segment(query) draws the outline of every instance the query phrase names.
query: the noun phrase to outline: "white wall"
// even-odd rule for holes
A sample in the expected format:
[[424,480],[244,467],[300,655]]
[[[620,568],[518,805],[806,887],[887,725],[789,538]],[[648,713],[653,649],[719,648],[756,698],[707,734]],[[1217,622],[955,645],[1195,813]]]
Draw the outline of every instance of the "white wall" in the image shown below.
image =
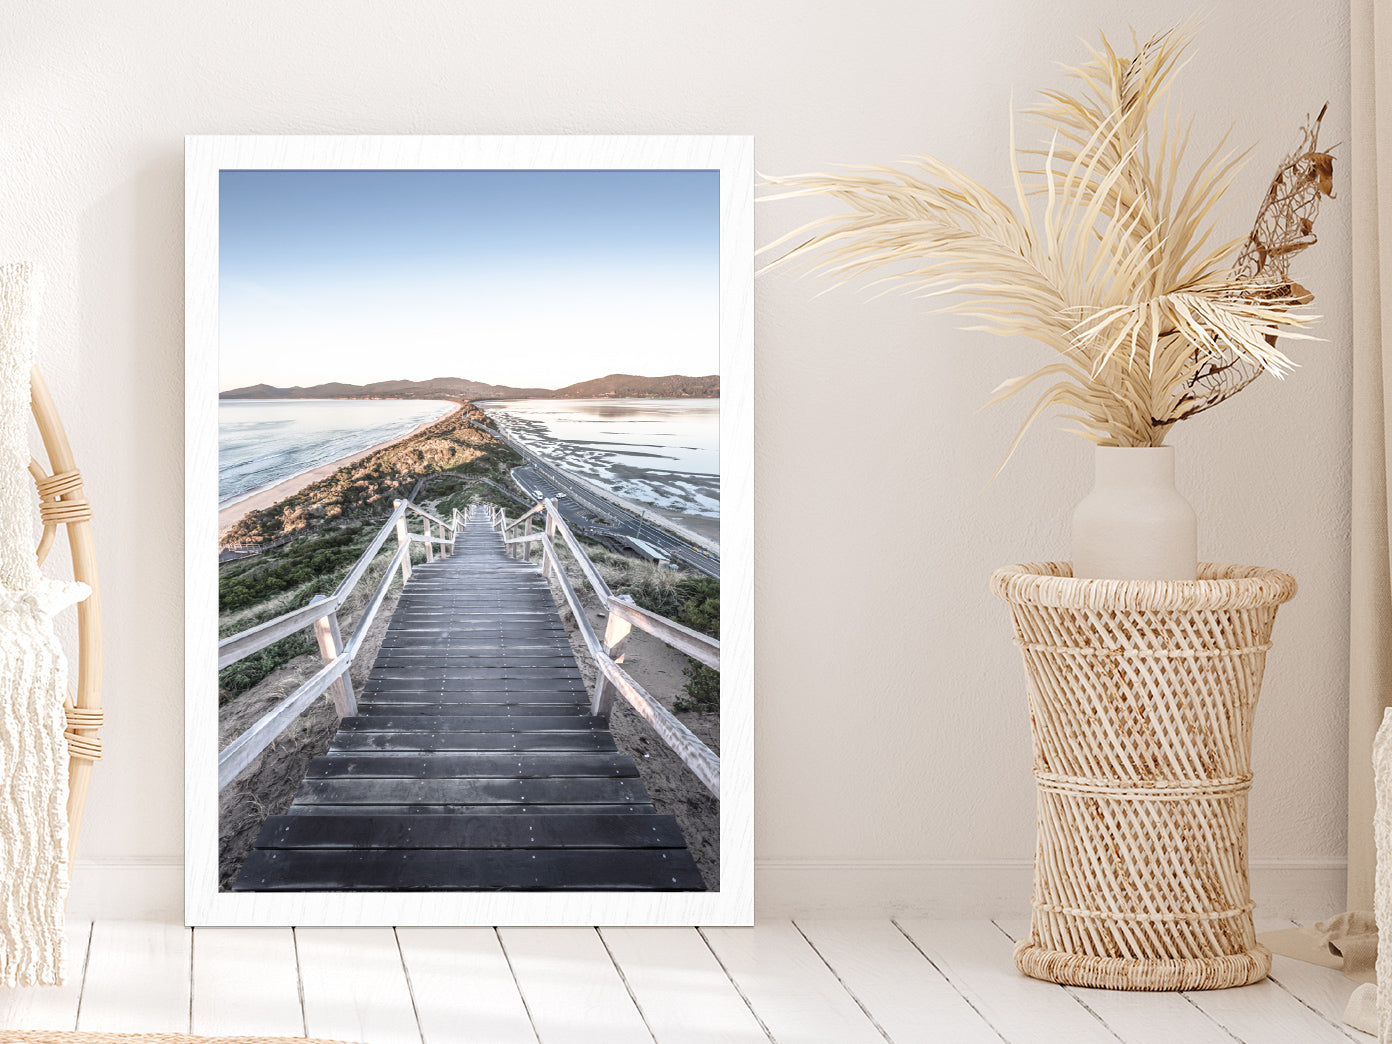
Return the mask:
[[[26,3],[10,4],[0,82],[0,257],[39,259],[49,274],[41,354],[97,504],[107,628],[109,728],[83,837],[78,893],[106,913],[134,912],[156,885],[176,904],[181,851],[182,139],[185,133],[754,133],[761,171],[794,172],[929,152],[1003,185],[1009,106],[1062,79],[1053,62],[1082,60],[1082,39],[1162,28],[1192,13],[1192,1],[873,0],[857,3],[450,2]],[[762,911],[844,902],[963,912],[1022,907],[1034,822],[1021,668],[985,579],[997,564],[1067,555],[1066,517],[1090,481],[1087,446],[1044,422],[997,481],[988,486],[1024,404],[976,412],[999,380],[1037,367],[1044,349],[967,334],[913,301],[822,288],[778,274],[761,281],[758,301],[758,853]],[[1251,821],[1257,889],[1268,910],[1339,906],[1344,834],[1349,359],[1347,145],[1338,150],[1339,199],[1325,204],[1320,243],[1299,268],[1318,298],[1327,343],[1297,350],[1308,365],[1283,384],[1267,380],[1177,433],[1184,489],[1200,510],[1203,556],[1284,567],[1299,578],[1301,595],[1281,613],[1259,720]],[[1347,19],[1293,0],[1213,6],[1179,90],[1205,144],[1234,123],[1237,143],[1259,142],[1225,226],[1240,235],[1304,114],[1330,99],[1325,141],[1348,141]],[[771,204],[760,212],[761,243],[807,216],[814,208]]]

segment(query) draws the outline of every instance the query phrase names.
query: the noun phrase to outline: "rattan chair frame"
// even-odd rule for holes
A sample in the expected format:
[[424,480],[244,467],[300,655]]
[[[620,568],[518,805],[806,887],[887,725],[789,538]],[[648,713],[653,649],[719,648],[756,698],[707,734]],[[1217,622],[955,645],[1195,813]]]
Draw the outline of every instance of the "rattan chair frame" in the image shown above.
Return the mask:
[[31,370],[31,407],[48,461],[48,471],[32,456],[29,468],[39,493],[43,532],[36,553],[41,565],[52,551],[59,526],[66,527],[74,578],[90,586],[91,595],[77,605],[78,631],[78,660],[76,688],[65,701],[69,755],[69,794],[67,806],[69,825],[68,857],[70,871],[78,842],[93,766],[101,755],[101,741],[97,734],[103,722],[101,695],[102,669],[102,633],[100,591],[91,521],[92,513],[63,423],[38,366]]

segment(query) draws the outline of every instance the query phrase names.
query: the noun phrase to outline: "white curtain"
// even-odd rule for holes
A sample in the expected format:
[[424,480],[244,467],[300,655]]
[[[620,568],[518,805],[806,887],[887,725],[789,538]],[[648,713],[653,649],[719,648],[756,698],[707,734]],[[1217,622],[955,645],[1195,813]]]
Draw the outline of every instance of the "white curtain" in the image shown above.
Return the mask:
[[1374,797],[1372,763],[1373,740],[1386,708],[1392,705],[1392,577],[1389,520],[1389,446],[1392,442],[1392,6],[1385,0],[1351,0],[1352,147],[1351,152],[1353,338],[1352,531],[1351,638],[1349,741],[1348,910],[1373,909],[1375,858],[1373,829]]

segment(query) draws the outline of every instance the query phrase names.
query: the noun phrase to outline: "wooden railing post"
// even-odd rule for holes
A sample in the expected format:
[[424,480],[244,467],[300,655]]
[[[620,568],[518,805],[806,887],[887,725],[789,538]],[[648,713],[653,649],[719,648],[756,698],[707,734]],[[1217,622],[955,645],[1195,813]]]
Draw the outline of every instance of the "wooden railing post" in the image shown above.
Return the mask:
[[[607,617],[605,632],[603,641],[605,654],[616,663],[622,663],[624,658],[624,650],[633,626],[627,621],[610,612]],[[615,690],[601,669],[597,673],[592,708],[592,714],[608,717],[612,706]],[[618,596],[618,600],[633,602],[630,596]]]
[[[397,521],[396,530],[398,545],[409,547],[410,538],[404,511]],[[403,583],[409,581],[411,574],[410,554],[409,549],[402,559],[401,568]],[[397,499],[394,503],[398,509],[403,502]]]
[[[331,663],[344,651],[336,610],[314,622],[313,630],[322,661],[326,665]],[[340,719],[357,714],[356,700],[349,675],[346,671],[330,683],[328,690]],[[317,595],[310,604],[327,601],[326,596]]]
[[[519,545],[522,559],[530,563],[531,543],[524,543]],[[530,537],[532,532],[532,516],[529,515],[525,520],[524,531],[524,537]]]
[[[546,510],[545,535],[553,544],[556,530],[553,513],[555,509],[551,501],[546,501]],[[549,561],[547,556],[543,553],[542,560],[542,571],[543,577],[549,580],[550,574]]]
[[424,528],[426,561],[431,563],[434,559],[433,528],[431,522],[427,517],[423,519]]

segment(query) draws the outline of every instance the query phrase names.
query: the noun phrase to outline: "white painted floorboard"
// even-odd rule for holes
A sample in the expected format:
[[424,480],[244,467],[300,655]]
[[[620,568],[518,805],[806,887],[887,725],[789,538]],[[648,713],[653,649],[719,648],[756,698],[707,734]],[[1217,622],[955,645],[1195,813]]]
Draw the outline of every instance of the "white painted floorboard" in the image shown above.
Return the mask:
[[1344,1044],[1374,1040],[1342,1025],[1342,1010],[1354,986],[1335,971],[1278,956],[1270,980],[1244,989],[1176,994],[1126,993],[1066,988],[1025,978],[1013,966],[1011,937],[1026,930],[1022,921],[810,920],[761,922],[755,929],[524,928],[398,929],[190,929],[166,924],[103,922],[69,927],[71,981],[57,989],[0,990],[0,1029],[70,1029],[236,1035],[310,1036],[371,1044],[500,1044],[776,1042],[820,1044],[939,1041],[945,1044],[1086,1044],[1091,1041],[1130,1044]]
[[536,1044],[537,1038],[495,928],[398,928],[397,935],[416,1006],[423,1044]]
[[1063,988],[1023,976],[1013,965],[1013,942],[990,921],[942,921],[904,918],[896,922],[935,966],[949,979],[992,1027],[1008,1042],[1026,1044],[1114,1044],[1120,1038]]
[[654,1037],[663,1044],[707,1044],[712,1041],[733,1044],[760,1044],[770,1039],[699,933],[685,928],[604,928],[600,934],[615,963],[619,967]]
[[784,1044],[823,1044],[828,1041],[880,1044],[885,1038],[792,923],[775,921],[748,928],[711,928],[702,932],[724,968],[768,1030],[773,1039]]
[[305,1021],[305,1034],[310,1037],[367,1044],[421,1044],[409,985],[393,928],[310,928],[295,930]]
[[1342,1018],[1350,996],[1358,984],[1337,973],[1331,974],[1328,969],[1277,954],[1273,960],[1273,966],[1270,978],[1288,993],[1310,1008],[1351,1040],[1366,1042],[1373,1040],[1373,1036],[1343,1025]]
[[187,1033],[189,1029],[191,977],[191,932],[182,926],[144,922],[98,921],[93,927],[77,1027],[80,1031],[142,1033]]
[[537,1033],[543,1044],[623,1044],[654,1041],[618,970],[595,929],[537,928],[500,928],[499,935]]
[[193,936],[191,1025],[194,1034],[212,1036],[299,1036],[304,1034],[304,1014],[300,999],[298,967],[293,930],[286,928],[210,928],[200,930]]
[[[1277,954],[1274,958],[1270,979],[1333,1026],[1348,1039],[1366,1043],[1374,1040],[1373,1035],[1363,1033],[1343,1024],[1342,1017],[1349,999],[1358,984],[1325,968]],[[1295,927],[1297,923],[1290,921],[1258,918],[1256,927],[1259,934]]]
[[957,1044],[999,1044],[1002,1038],[896,926],[888,920],[798,920],[797,927],[888,1038],[900,1044],[953,1042]]

